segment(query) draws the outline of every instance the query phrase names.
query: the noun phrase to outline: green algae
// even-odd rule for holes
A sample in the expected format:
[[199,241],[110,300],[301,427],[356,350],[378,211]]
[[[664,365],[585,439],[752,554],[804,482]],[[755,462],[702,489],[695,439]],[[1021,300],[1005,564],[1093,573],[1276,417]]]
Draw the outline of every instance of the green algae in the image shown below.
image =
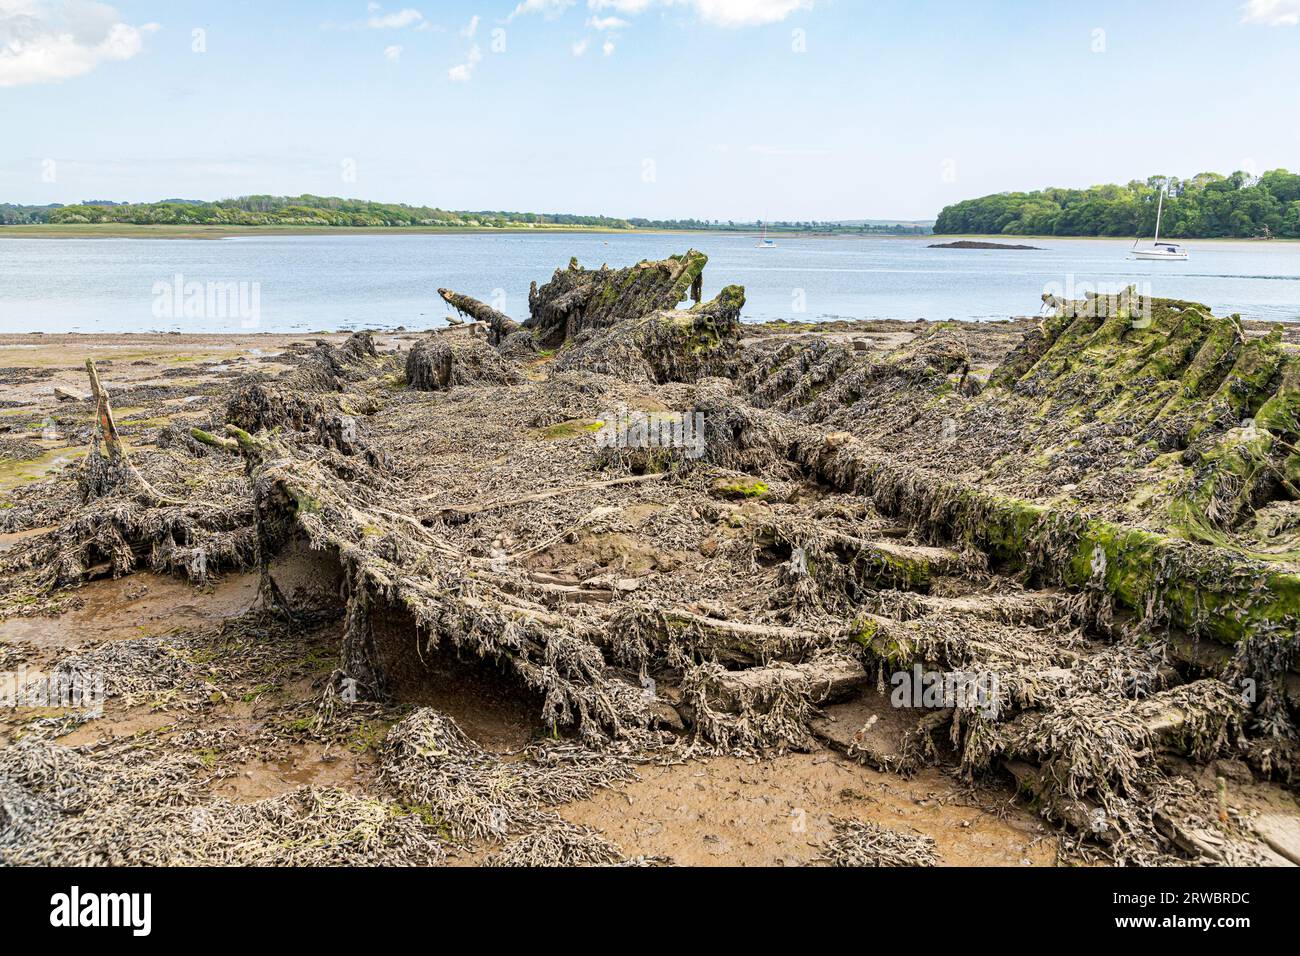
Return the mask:
[[732,479],[720,478],[713,483],[712,490],[723,497],[737,499],[763,499],[770,496],[770,487],[766,482],[753,478],[738,478]]
[[534,435],[540,439],[549,441],[566,440],[583,436],[598,431],[603,427],[604,423],[600,421],[582,420],[572,420],[534,430]]

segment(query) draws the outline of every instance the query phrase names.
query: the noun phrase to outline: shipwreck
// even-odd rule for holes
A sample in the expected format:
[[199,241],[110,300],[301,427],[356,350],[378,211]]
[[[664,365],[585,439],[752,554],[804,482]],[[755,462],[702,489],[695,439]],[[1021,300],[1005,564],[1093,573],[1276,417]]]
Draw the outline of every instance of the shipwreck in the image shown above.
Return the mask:
[[[92,367],[93,451],[58,494],[20,494],[2,517],[6,530],[53,527],[0,556],[0,605],[38,605],[89,579],[147,568],[201,582],[228,570],[256,569],[266,638],[319,621],[342,622],[336,662],[312,718],[319,733],[357,700],[422,705],[437,660],[471,660],[513,686],[580,781],[557,784],[522,765],[502,818],[464,790],[491,761],[452,721],[421,709],[388,732],[382,783],[405,803],[426,808],[458,838],[534,834],[508,851],[522,858],[611,862],[617,855],[562,827],[541,844],[533,829],[552,818],[528,805],[627,778],[629,755],[763,754],[827,746],[893,774],[939,765],[972,781],[1003,774],[1079,854],[1123,861],[1265,861],[1290,851],[1220,812],[1216,792],[1194,768],[1225,760],[1285,787],[1296,782],[1297,635],[1300,605],[1300,357],[1276,331],[1251,330],[1194,302],[1159,300],[1114,308],[1057,300],[992,362],[972,347],[974,331],[957,323],[929,324],[903,342],[868,347],[809,328],[743,326],[744,289],[729,285],[706,297],[705,255],[695,252],[624,268],[566,266],[531,291],[523,322],[451,289],[439,294],[465,320],[383,350],[369,332],[299,351],[292,371],[232,381],[200,428],[165,427],[153,449],[127,452],[118,436],[110,398]],[[899,711],[888,700],[897,673],[980,674],[982,694]],[[862,825],[841,833],[839,852],[856,861],[883,837]],[[0,785],[39,803],[39,776],[0,764]],[[10,820],[0,847],[31,843],[42,829]],[[931,849],[885,838],[892,854],[929,862]],[[454,754],[455,775],[430,754]],[[699,421],[700,441],[677,440]]]

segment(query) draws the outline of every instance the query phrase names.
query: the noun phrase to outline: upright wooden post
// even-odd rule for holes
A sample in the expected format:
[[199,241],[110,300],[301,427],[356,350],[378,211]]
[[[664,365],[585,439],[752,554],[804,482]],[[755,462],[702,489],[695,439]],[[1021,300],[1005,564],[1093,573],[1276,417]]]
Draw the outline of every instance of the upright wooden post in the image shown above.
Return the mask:
[[93,359],[88,358],[85,363],[89,375],[92,392],[96,405],[96,411],[109,459],[114,462],[120,462],[123,457],[121,441],[113,415],[108,394],[101,384]]

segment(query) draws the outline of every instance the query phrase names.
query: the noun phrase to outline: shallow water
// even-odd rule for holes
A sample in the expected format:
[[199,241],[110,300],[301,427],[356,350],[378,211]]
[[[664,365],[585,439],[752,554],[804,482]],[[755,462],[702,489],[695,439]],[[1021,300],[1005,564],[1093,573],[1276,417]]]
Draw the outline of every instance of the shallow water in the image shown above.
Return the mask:
[[[1143,293],[1202,301],[1221,313],[1239,312],[1246,318],[1300,322],[1300,243],[1190,242],[1191,259],[1182,263],[1128,261],[1128,240],[1026,240],[1042,251],[942,250],[927,247],[940,239],[779,239],[776,250],[757,249],[754,237],[698,234],[551,234],[254,236],[222,240],[0,239],[0,332],[258,331],[287,332],[440,324],[448,309],[437,299],[436,288],[449,287],[491,302],[518,319],[526,316],[529,282],[544,281],[573,255],[585,266],[624,265],[697,247],[710,256],[705,295],[730,282],[747,287],[746,320],[861,318],[990,320],[1038,312],[1044,291],[1076,296],[1084,289],[1114,290],[1135,282]],[[208,283],[232,283],[226,295],[207,296]]]

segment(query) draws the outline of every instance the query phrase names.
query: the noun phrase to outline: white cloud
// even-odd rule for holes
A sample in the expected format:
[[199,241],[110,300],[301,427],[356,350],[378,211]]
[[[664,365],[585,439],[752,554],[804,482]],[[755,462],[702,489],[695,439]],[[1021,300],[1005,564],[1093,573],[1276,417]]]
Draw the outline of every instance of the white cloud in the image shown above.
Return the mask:
[[615,44],[612,39],[607,39],[602,46],[603,55],[606,57],[612,56],[615,51]]
[[420,10],[412,8],[404,8],[396,11],[385,13],[381,4],[376,2],[371,2],[366,5],[366,15],[364,19],[342,22],[327,20],[320,24],[322,30],[341,30],[346,31],[370,29],[377,30],[397,30],[412,28],[419,32],[443,32],[443,29],[425,18]]
[[0,87],[6,87],[59,81],[87,74],[103,62],[129,60],[141,52],[145,35],[161,28],[155,23],[133,26],[122,22],[116,10],[105,4],[88,0],[0,0]]
[[539,13],[549,17],[556,17],[575,4],[576,0],[522,0],[514,10],[507,18],[507,23],[522,15]]
[[601,17],[593,16],[587,22],[588,27],[597,31],[605,31],[618,30],[628,26],[628,21],[617,17]]
[[[452,67],[448,71],[449,79],[454,82],[466,83],[471,80],[476,67],[483,59],[482,51],[478,44],[474,42],[467,53],[465,62]],[[474,14],[465,27],[459,31],[461,36],[471,40],[477,33],[481,20],[480,15]]]
[[366,22],[367,27],[373,29],[401,29],[422,23],[424,16],[420,11],[412,8],[407,8],[391,13],[380,13],[381,7],[376,3],[370,3],[367,8],[369,16]]
[[1242,21],[1248,23],[1258,23],[1270,26],[1300,26],[1300,0],[1248,0],[1242,11]]
[[479,46],[475,44],[470,49],[467,55],[466,62],[455,66],[449,69],[448,76],[451,81],[464,83],[470,81],[475,68],[482,59],[483,55]]
[[[588,0],[588,8],[594,11],[609,10],[625,15],[633,16],[644,12],[655,6],[666,7],[683,6],[692,8],[702,20],[713,25],[725,27],[739,27],[771,24],[782,21],[798,11],[812,9],[815,0]],[[1293,2],[1293,0],[1273,0],[1273,2]],[[1269,2],[1269,0],[1255,0],[1255,2]]]
[[595,11],[610,9],[626,15],[638,15],[663,0],[588,0],[588,7]]
[[584,56],[588,49],[589,45],[589,40],[584,38],[572,44],[571,49],[573,56],[578,57]]
[[724,27],[737,27],[763,25],[779,22],[798,11],[812,9],[813,0],[687,0],[697,11],[700,17],[707,22]]
[[385,48],[384,53],[384,57],[391,62],[399,62],[403,51],[402,45],[392,45]]

